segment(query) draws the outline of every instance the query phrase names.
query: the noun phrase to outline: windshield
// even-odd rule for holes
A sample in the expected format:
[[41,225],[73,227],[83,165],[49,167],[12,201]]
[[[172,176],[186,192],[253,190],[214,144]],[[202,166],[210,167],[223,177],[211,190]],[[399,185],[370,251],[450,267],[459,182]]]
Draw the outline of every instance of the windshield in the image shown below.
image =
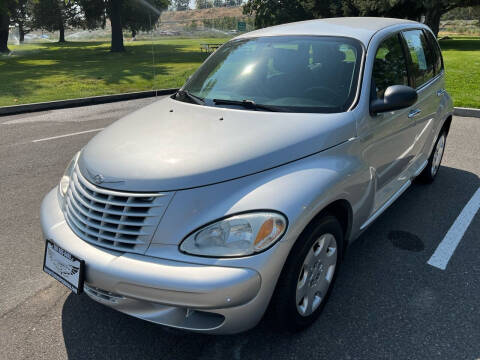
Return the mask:
[[[346,111],[354,101],[357,87],[362,53],[362,47],[358,41],[350,38],[310,36],[282,36],[278,37],[248,38],[230,41],[217,50],[198,70],[189,80],[182,89],[190,98],[195,97],[204,101],[204,105],[236,107],[246,103],[251,105],[243,107],[254,108],[261,111],[268,108],[272,111],[309,112],[337,112]],[[178,100],[188,101],[186,96],[176,96]]]

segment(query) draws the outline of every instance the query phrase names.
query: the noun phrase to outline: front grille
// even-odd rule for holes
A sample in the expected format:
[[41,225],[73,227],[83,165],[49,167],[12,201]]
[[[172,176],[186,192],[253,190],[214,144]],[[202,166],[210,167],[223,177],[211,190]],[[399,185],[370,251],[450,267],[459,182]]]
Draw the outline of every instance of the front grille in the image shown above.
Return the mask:
[[79,237],[88,242],[96,245],[116,250],[141,253],[145,252],[153,236],[155,230],[171,198],[171,193],[128,193],[108,190],[95,186],[85,178],[77,167],[74,171],[66,197],[66,201],[64,209],[66,221],[72,229]]

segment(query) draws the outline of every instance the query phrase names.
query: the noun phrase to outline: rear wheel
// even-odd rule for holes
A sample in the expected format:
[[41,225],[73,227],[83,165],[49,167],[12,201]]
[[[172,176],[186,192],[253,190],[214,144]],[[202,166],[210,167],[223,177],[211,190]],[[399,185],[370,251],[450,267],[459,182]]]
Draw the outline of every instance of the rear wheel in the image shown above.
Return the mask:
[[330,294],[342,256],[343,232],[340,224],[335,217],[327,215],[306,230],[297,241],[292,250],[282,271],[272,302],[272,308],[275,321],[283,328],[292,331],[299,331],[312,324],[318,317],[322,311]]
[[446,141],[446,137],[447,135],[445,130],[442,130],[436,142],[427,164],[427,165],[418,178],[421,181],[425,183],[431,183],[435,178],[438,172],[443,157]]

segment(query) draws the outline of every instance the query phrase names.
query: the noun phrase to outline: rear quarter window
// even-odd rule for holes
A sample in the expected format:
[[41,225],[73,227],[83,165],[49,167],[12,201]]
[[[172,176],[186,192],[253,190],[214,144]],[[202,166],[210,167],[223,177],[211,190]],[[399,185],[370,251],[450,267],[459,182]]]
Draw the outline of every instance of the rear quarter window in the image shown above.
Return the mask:
[[427,31],[425,31],[429,43],[431,48],[433,51],[434,62],[434,66],[435,76],[443,70],[443,62],[440,48],[438,43],[434,36],[431,32]]

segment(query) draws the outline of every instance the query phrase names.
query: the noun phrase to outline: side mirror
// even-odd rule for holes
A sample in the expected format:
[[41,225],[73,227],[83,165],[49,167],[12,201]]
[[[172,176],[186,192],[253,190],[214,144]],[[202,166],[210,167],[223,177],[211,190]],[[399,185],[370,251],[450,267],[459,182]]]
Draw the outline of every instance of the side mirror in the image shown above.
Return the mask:
[[413,105],[417,101],[418,95],[416,91],[412,88],[408,86],[402,85],[394,85],[388,87],[385,91],[383,99],[379,99],[373,100],[370,104],[370,112],[373,114],[392,111],[402,109]]

